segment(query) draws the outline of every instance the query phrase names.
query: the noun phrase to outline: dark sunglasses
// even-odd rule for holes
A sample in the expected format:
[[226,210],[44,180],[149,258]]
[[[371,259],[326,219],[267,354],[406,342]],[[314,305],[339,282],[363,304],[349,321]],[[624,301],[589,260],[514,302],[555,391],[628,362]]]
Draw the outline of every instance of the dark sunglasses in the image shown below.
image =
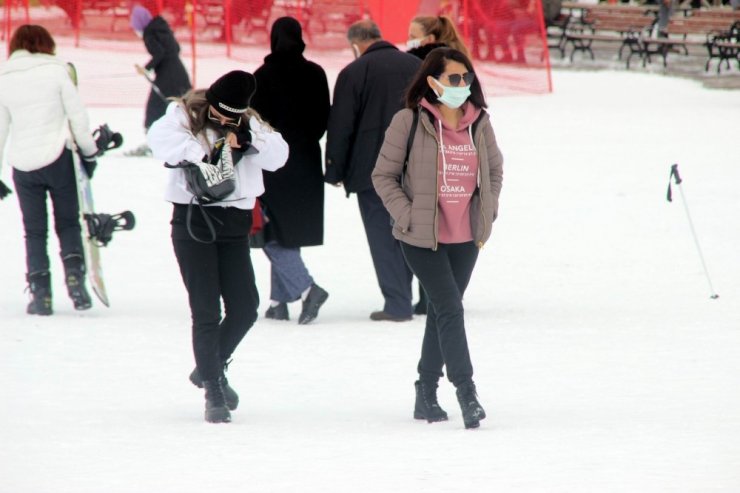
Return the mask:
[[471,85],[475,78],[475,74],[472,72],[467,72],[463,74],[448,74],[447,77],[448,81],[454,86],[458,86],[462,80],[466,86]]
[[241,117],[235,120],[232,118],[223,117],[226,119],[222,124],[222,118],[213,114],[211,106],[208,109],[208,118],[212,121],[216,122],[220,125],[235,127],[239,127],[241,123]]

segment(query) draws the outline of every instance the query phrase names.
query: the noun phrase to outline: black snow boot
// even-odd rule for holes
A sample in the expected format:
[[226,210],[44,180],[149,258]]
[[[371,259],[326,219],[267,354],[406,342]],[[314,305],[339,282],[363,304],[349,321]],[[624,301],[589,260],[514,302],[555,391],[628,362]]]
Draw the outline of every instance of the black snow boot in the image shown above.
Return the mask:
[[277,305],[271,306],[266,310],[265,314],[265,318],[269,319],[278,320],[289,320],[289,313],[287,303],[280,303]]
[[306,298],[302,303],[302,311],[298,320],[298,324],[307,324],[317,318],[320,308],[326,301],[329,295],[329,293],[319,286],[315,284],[313,284],[310,289]]
[[53,315],[52,304],[51,280],[49,271],[39,271],[26,276],[29,288],[32,298],[27,307],[27,313],[45,316]]
[[85,286],[85,266],[83,256],[76,254],[72,254],[64,258],[63,261],[65,272],[65,281],[69,296],[73,302],[75,310],[86,310],[92,307],[92,300]]
[[[239,397],[235,390],[230,386],[226,377],[224,376],[221,381],[226,404],[229,410],[236,410],[239,403]],[[194,368],[189,377],[192,384],[199,388],[203,388],[204,384],[197,368]],[[224,363],[224,369],[227,368],[228,363]]]
[[227,423],[231,421],[231,416],[225,400],[223,386],[223,376],[217,379],[204,381],[202,383],[205,390],[205,397],[206,401],[205,408],[205,421],[212,423]]
[[437,399],[437,383],[421,380],[415,382],[416,397],[414,413],[414,419],[420,420],[425,419],[429,423],[442,421],[446,421],[448,417],[447,413],[439,406]]
[[475,385],[472,381],[461,384],[457,388],[456,393],[463,415],[464,425],[466,429],[475,428],[479,427],[480,421],[486,418],[486,413],[478,401]]

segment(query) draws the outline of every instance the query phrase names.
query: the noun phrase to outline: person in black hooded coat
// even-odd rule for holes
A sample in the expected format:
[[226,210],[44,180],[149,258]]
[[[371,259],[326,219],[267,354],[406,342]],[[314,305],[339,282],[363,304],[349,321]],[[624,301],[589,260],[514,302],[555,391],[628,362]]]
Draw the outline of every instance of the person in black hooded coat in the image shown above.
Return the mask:
[[175,97],[182,97],[192,86],[187,72],[179,56],[180,46],[166,20],[160,16],[152,17],[148,10],[138,4],[132,9],[131,20],[131,27],[142,36],[146,48],[152,58],[144,67],[136,66],[140,73],[153,70],[155,75],[153,83],[162,95],[158,94],[153,87],[147,101],[144,127],[148,130],[152,123],[160,118],[165,114],[168,103],[164,98]]
[[319,142],[326,130],[330,106],[330,94],[326,74],[320,66],[306,59],[302,54],[305,48],[300,23],[292,17],[281,17],[274,22],[271,32],[271,52],[264,60],[264,64],[255,71],[257,90],[252,101],[253,108],[280,133],[289,145],[290,150],[287,164],[277,172],[264,174],[265,192],[260,198],[265,207],[267,220],[265,231],[267,241],[264,250],[271,262],[272,272],[271,305],[264,316],[275,319],[289,319],[287,303],[303,298],[303,310],[298,321],[302,324],[310,322],[317,316],[319,307],[326,299],[327,293],[314,283],[300,256],[300,247],[323,245],[324,187],[321,149]]

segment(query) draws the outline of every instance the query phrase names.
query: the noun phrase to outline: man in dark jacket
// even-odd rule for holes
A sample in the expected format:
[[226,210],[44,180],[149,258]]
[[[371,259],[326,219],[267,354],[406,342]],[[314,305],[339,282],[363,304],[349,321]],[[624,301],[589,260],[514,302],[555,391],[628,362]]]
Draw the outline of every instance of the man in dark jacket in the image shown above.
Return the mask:
[[371,320],[405,321],[412,319],[411,290],[411,273],[406,264],[397,241],[392,237],[390,216],[372,187],[371,176],[387,128],[394,114],[403,108],[403,97],[407,86],[421,64],[418,58],[402,52],[389,42],[382,40],[378,26],[370,20],[361,20],[348,29],[348,38],[357,59],[344,68],[337,77],[327,133],[325,181],[332,184],[343,184],[347,194],[356,193],[360,210],[380,288],[385,301],[383,310],[370,313]]

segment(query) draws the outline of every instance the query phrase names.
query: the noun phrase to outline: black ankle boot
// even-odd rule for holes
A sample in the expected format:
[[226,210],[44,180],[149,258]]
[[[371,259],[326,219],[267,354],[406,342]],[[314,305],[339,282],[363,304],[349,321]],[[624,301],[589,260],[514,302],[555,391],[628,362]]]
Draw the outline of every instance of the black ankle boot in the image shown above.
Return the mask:
[[425,419],[429,423],[442,421],[446,421],[448,417],[447,413],[439,406],[437,399],[437,383],[421,380],[415,382],[416,397],[414,413],[414,419]]
[[480,421],[486,418],[486,413],[478,401],[475,385],[472,381],[462,384],[457,387],[456,393],[463,415],[464,425],[466,429],[475,428],[479,427]]
[[222,385],[223,377],[217,378],[219,379],[203,381],[203,386],[205,389],[205,397],[206,401],[205,408],[205,421],[213,423],[226,423],[231,421],[231,415],[225,401],[223,386]]
[[73,302],[75,310],[86,310],[92,307],[92,300],[85,286],[85,266],[83,256],[76,254],[66,256],[63,260],[65,271],[65,281],[69,296]]
[[[222,379],[222,386],[227,407],[232,411],[237,409],[239,402],[239,397],[235,390],[230,386],[225,375]],[[203,388],[203,382],[196,366],[190,374],[189,379],[196,387]],[[225,370],[228,364],[224,364],[224,368]]]
[[32,299],[27,308],[27,313],[45,316],[52,315],[52,298],[50,273],[47,271],[41,271],[26,275],[28,286],[31,293]]
[[463,414],[463,421],[465,424],[465,428],[479,428],[481,420],[486,418],[486,413],[478,400],[478,395],[475,390],[475,384],[472,382],[467,382],[458,386],[456,392],[457,396],[457,400],[460,404],[460,408]]

